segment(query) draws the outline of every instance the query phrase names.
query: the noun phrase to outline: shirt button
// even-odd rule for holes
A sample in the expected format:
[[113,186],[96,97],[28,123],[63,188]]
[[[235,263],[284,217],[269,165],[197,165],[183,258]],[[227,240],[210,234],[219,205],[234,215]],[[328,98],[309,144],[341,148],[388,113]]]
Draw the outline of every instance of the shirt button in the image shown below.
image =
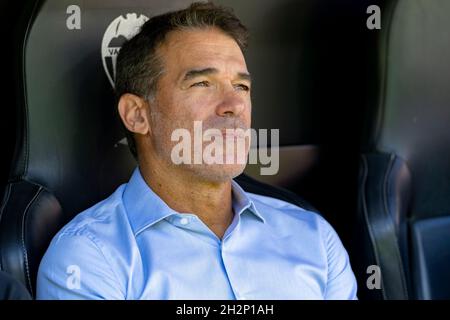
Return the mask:
[[182,225],[187,225],[189,222],[190,221],[186,218],[182,218],[181,217],[180,222]]

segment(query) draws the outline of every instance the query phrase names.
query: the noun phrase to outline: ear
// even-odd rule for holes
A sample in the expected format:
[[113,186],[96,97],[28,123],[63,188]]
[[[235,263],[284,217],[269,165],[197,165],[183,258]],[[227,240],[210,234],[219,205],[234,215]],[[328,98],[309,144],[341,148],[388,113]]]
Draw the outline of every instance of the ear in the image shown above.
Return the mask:
[[150,126],[148,116],[147,108],[149,107],[147,102],[139,96],[132,94],[126,93],[120,97],[118,104],[118,111],[122,121],[127,129],[132,132],[137,133],[144,135],[150,132]]

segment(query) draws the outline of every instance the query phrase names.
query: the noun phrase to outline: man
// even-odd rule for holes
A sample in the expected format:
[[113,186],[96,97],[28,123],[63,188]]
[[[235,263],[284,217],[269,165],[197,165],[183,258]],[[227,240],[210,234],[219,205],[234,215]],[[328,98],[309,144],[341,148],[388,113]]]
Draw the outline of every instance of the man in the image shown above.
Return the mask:
[[[123,46],[117,60],[116,90],[119,98],[118,112],[127,131],[131,150],[137,157],[139,165],[128,183],[119,187],[110,197],[80,214],[56,235],[41,263],[38,278],[37,297],[43,299],[356,299],[356,284],[347,254],[335,232],[327,222],[318,215],[282,201],[244,192],[232,179],[242,172],[245,165],[237,161],[230,163],[175,163],[172,151],[177,143],[172,139],[174,132],[183,128],[193,134],[194,122],[201,121],[203,129],[218,129],[215,139],[236,140],[238,135],[228,133],[227,129],[249,129],[251,122],[251,80],[243,54],[247,41],[247,30],[231,11],[208,3],[195,3],[186,9],[151,18],[142,28],[139,34]],[[237,150],[225,148],[216,150],[220,158]],[[249,140],[245,141],[245,153],[249,148]],[[188,155],[195,158],[197,150]],[[206,151],[203,143],[199,151]]]

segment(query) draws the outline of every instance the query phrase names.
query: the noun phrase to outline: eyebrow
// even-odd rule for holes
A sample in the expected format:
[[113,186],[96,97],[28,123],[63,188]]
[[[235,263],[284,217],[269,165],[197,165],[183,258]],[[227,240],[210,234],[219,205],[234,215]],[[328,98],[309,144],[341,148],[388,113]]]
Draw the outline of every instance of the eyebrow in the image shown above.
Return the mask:
[[246,80],[250,82],[251,82],[251,75],[249,73],[243,72],[239,72],[238,74],[238,78],[242,80]]
[[[194,69],[188,70],[185,74],[183,78],[183,81],[189,80],[193,78],[201,76],[205,76],[217,73],[219,72],[219,70],[215,68],[209,67],[208,68],[198,69]],[[238,78],[244,80],[250,81],[251,83],[251,76],[249,73],[243,72],[239,72],[238,74]]]

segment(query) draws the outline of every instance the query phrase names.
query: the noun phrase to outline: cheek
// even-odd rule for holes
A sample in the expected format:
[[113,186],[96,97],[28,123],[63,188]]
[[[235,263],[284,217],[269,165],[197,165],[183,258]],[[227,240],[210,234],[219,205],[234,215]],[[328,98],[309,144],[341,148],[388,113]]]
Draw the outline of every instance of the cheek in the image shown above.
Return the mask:
[[186,106],[189,106],[189,100],[179,94],[175,94],[162,94],[156,102],[157,106],[156,107],[159,114],[159,121],[164,122],[164,126],[166,130],[169,128],[175,128],[184,127],[181,125],[190,119],[191,115],[191,110]]
[[181,96],[177,100],[178,109],[183,118],[189,121],[199,120],[203,120],[215,113],[215,107],[217,104],[217,99],[214,94],[206,92],[191,92],[188,94],[179,95]]
[[250,99],[249,98],[249,102],[247,103],[243,113],[243,116],[244,120],[249,127],[250,127],[251,123],[251,117],[252,107]]

